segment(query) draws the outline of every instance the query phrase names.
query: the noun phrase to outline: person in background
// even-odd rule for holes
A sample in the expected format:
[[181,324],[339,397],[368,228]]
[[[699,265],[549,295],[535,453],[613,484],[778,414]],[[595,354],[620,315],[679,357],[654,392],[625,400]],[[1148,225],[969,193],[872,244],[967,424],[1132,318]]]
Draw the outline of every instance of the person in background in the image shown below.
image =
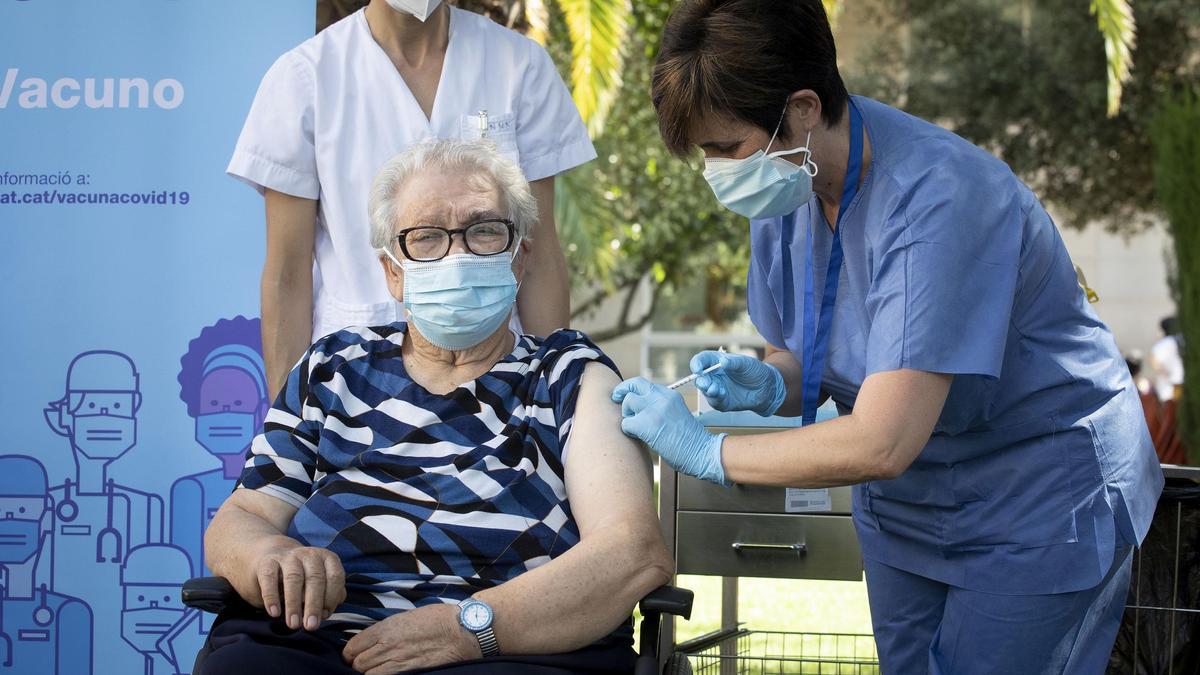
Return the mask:
[[1153,438],[1161,422],[1161,405],[1153,388],[1147,378],[1142,375],[1143,358],[1139,350],[1135,350],[1125,355],[1125,363],[1136,386],[1148,427]]
[[1177,388],[1183,384],[1183,363],[1180,348],[1179,326],[1177,317],[1169,316],[1161,320],[1160,325],[1163,335],[1151,348],[1150,363],[1155,390],[1160,401],[1165,402],[1177,398]]
[[569,304],[566,268],[553,217],[555,176],[596,157],[586,129],[548,53],[536,43],[483,17],[433,0],[373,0],[366,6],[280,57],[265,75],[226,171],[258,189],[265,197],[267,248],[261,283],[263,353],[271,396],[281,388],[287,372],[313,340],[350,325],[381,325],[400,320],[399,307],[386,292],[383,275],[369,243],[366,204],[369,184],[377,169],[390,157],[422,140],[489,138],[522,169],[538,202],[539,220],[532,236],[528,278],[517,299],[517,329],[543,336],[568,323]]

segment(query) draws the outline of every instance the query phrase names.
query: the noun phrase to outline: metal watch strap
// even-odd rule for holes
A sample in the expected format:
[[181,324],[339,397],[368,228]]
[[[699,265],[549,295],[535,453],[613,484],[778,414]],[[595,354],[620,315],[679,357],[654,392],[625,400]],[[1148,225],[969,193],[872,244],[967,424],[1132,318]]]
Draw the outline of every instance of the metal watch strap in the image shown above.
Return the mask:
[[492,627],[490,626],[480,631],[474,632],[479,644],[481,650],[482,656],[487,657],[498,655],[500,652],[499,645]]

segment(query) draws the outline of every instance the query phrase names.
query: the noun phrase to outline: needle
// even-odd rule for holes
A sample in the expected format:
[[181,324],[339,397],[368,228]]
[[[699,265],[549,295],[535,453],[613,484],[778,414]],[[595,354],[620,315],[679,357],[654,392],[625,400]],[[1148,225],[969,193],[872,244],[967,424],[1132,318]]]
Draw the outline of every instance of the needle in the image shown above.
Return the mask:
[[[671,384],[667,385],[667,388],[674,390],[679,388],[695,380],[701,375],[707,374],[715,371],[721,368],[723,364],[717,363],[701,371],[701,373],[696,374],[692,374]],[[723,354],[725,351],[722,346],[718,351]]]

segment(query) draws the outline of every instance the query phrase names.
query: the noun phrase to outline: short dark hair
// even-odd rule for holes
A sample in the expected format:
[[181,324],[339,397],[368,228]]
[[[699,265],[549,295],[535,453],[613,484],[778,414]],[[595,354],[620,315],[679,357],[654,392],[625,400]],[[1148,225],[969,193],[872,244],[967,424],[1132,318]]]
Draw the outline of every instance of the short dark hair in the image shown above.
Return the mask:
[[[816,93],[822,102],[822,118],[828,127],[839,123],[849,96],[838,69],[835,44],[822,0],[683,0],[666,22],[652,81],[652,100],[658,115],[660,132],[669,150],[680,157],[687,154],[691,148],[690,131],[694,113],[728,115],[773,133],[791,93],[808,88]],[[785,118],[779,135],[792,136]]]
[[1163,318],[1160,322],[1160,327],[1163,333],[1168,336],[1176,335],[1180,332],[1180,328],[1178,318],[1173,315]]

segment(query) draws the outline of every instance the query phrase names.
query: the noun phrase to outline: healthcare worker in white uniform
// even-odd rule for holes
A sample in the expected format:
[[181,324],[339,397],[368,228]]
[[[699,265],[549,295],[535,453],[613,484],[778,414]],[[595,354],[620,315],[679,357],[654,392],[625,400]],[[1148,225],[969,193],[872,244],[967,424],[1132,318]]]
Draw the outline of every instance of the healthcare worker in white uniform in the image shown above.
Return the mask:
[[[699,147],[706,156],[705,175],[721,203],[750,219],[749,314],[769,346],[765,360],[706,351],[692,358],[693,373],[721,363],[722,368],[695,381],[715,409],[804,416],[804,427],[737,438],[711,434],[691,415],[680,394],[640,378],[620,383],[612,395],[623,406],[623,431],[642,440],[680,472],[715,482],[814,488],[854,484],[853,513],[864,559],[874,629],[883,674],[1103,673],[1128,595],[1132,552],[1147,532],[1163,482],[1133,382],[1111,335],[1089,306],[1059,234],[1040,202],[1001,161],[949,132],[873,100],[848,95],[838,70],[834,41],[820,0],[683,0],[667,23],[653,80],[653,98],[665,142],[678,155]],[[838,403],[840,417],[814,424],[816,408],[826,396]]]
[[381,325],[404,319],[401,306],[389,296],[368,237],[367,198],[371,179],[386,160],[415,143],[433,139],[488,137],[521,166],[539,203],[539,221],[532,238],[530,273],[518,296],[517,315],[525,332],[544,335],[566,325],[569,313],[566,269],[553,218],[554,176],[596,157],[577,109],[548,54],[538,44],[481,16],[432,0],[372,0],[370,4],[280,57],[263,78],[227,171],[265,194],[268,248],[261,283],[264,358],[271,392],[277,391],[290,368],[314,339],[351,325]]

